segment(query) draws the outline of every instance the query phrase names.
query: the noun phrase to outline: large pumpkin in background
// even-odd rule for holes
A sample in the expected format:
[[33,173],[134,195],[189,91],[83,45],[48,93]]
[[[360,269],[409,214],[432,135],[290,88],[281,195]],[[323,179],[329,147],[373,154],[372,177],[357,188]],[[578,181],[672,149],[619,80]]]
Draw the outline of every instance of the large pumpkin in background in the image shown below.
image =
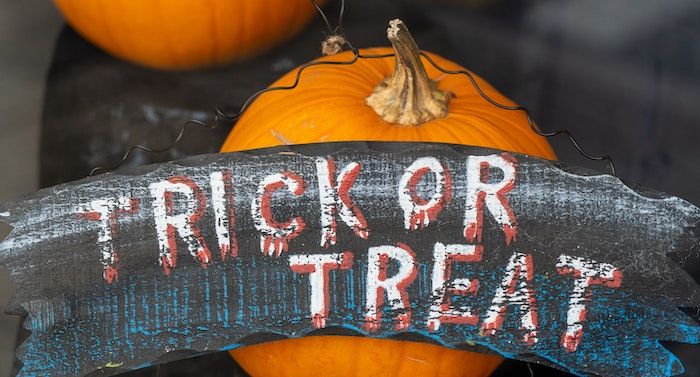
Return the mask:
[[70,0],[53,0],[71,26],[87,39],[111,54],[135,63],[151,67],[170,70],[191,69],[220,65],[244,59],[259,54],[292,37],[302,29],[314,15],[315,10],[309,0]]
[[[420,57],[414,41],[400,21],[392,21],[388,36],[394,47],[361,50],[362,55],[376,55],[396,52],[398,58],[362,59],[351,65],[317,65],[304,70],[297,88],[264,93],[247,109],[230,134],[221,151],[236,151],[290,144],[349,141],[396,141],[452,143],[496,148],[554,160],[555,155],[545,138],[538,136],[530,127],[523,111],[501,109],[487,102],[475,89],[465,76],[440,72]],[[432,344],[345,336],[314,336],[259,344],[234,350],[230,353],[251,376],[406,376],[477,377],[488,376],[503,360],[497,356],[450,349]],[[477,83],[488,96],[500,104],[514,106],[512,102],[475,74]],[[428,54],[438,65],[449,70],[465,70],[457,64],[433,54]],[[296,69],[278,80],[271,86],[287,86],[295,83]],[[349,51],[334,56],[321,58],[320,61],[351,61],[353,56]]]

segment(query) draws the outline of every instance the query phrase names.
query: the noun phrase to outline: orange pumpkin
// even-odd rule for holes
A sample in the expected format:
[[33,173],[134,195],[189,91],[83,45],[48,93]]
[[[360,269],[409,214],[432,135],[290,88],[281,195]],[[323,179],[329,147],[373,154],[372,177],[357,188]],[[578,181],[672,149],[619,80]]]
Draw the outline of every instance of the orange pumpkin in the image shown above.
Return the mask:
[[[498,108],[486,101],[463,75],[445,75],[419,57],[416,45],[400,21],[393,21],[388,33],[394,49],[382,48],[362,50],[362,55],[396,53],[397,58],[362,59],[351,65],[317,65],[304,70],[297,88],[264,93],[247,109],[230,134],[221,151],[236,151],[290,144],[345,141],[397,141],[453,143],[489,147],[551,159],[556,158],[547,140],[532,131],[523,112]],[[245,347],[231,351],[232,355],[251,376],[379,376],[405,375],[428,376],[488,376],[503,360],[497,356],[450,349],[440,346],[422,343],[344,336],[314,336],[298,339],[291,339]],[[501,104],[511,106],[515,105],[482,79],[474,75],[478,84],[489,97]],[[465,70],[457,64],[433,54],[428,54],[438,65],[448,70]],[[285,86],[294,84],[296,69],[278,80],[271,86]],[[352,61],[353,55],[349,52],[319,59],[323,61]]]
[[[279,90],[265,93],[255,100],[238,121],[220,151],[237,151],[281,145],[342,141],[410,141],[452,143],[488,147],[527,154],[548,159],[555,159],[555,155],[545,138],[539,136],[530,129],[524,112],[497,108],[483,99],[463,75],[444,74],[421,58],[427,77],[434,79],[437,88],[426,88],[433,83],[417,84],[413,94],[407,95],[403,83],[398,82],[382,95],[388,98],[375,105],[384,111],[384,117],[367,104],[367,99],[378,85],[394,71],[394,58],[362,59],[351,65],[318,65],[310,67],[302,73],[298,86],[291,90]],[[441,92],[447,97],[445,115],[431,120],[417,122],[397,121],[391,110],[398,109],[404,112],[399,115],[407,119],[422,113],[427,104],[432,104],[430,91]],[[485,94],[500,104],[511,106],[516,105],[478,76],[472,73],[476,81]],[[457,64],[434,54],[427,53],[440,67],[450,70],[466,70]],[[270,86],[287,86],[294,83],[297,70],[293,70]],[[353,55],[350,51],[317,60],[339,62],[352,60]],[[361,49],[362,55],[376,55],[394,53],[391,48]],[[410,104],[413,108],[405,108],[404,103]],[[387,103],[396,98],[397,103]],[[394,81],[406,80],[400,77]]]
[[266,1],[230,0],[53,0],[71,26],[86,38],[111,54],[132,62],[156,68],[171,70],[190,69],[224,64],[244,59],[264,52],[295,35],[309,22],[315,11],[309,0],[270,0]]

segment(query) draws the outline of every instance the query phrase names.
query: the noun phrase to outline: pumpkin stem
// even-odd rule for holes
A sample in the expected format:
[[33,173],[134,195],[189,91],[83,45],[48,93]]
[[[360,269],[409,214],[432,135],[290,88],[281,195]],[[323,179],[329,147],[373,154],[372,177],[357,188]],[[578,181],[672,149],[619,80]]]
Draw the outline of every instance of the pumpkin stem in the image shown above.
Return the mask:
[[420,51],[413,38],[404,23],[398,19],[390,21],[390,26],[387,30],[388,37],[395,51],[396,63],[395,71],[378,85],[370,96],[366,98],[366,103],[371,107],[387,122],[408,126],[421,124],[436,119],[444,117],[448,114],[448,105],[451,97],[450,93],[437,89],[437,81],[430,79],[420,58]]

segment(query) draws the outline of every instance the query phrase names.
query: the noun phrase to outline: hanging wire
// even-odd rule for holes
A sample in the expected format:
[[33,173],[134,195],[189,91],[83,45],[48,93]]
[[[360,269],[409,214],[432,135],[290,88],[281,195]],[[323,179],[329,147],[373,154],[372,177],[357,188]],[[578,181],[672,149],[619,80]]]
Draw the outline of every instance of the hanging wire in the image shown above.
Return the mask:
[[316,0],[310,0],[311,3],[316,10],[319,15],[322,19],[328,31],[332,35],[344,35],[344,29],[343,27],[344,23],[344,17],[346,8],[346,4],[345,0],[340,0],[340,5],[339,14],[336,28],[332,27],[328,17]]
[[534,372],[530,363],[531,362],[526,362],[527,367],[529,372],[530,377],[534,377]]
[[453,75],[457,74],[467,76],[473,87],[481,97],[494,106],[501,109],[513,111],[521,111],[526,115],[529,127],[537,135],[549,138],[564,134],[566,135],[572,144],[582,155],[591,160],[596,161],[606,161],[609,169],[612,175],[616,175],[614,164],[611,157],[607,155],[602,156],[598,156],[587,153],[580,145],[569,130],[565,128],[549,132],[544,132],[540,131],[531,116],[529,110],[525,107],[517,105],[515,106],[504,105],[494,100],[485,93],[478,84],[472,73],[466,70],[450,70],[440,67],[426,52],[421,52],[421,56],[427,60],[432,66],[441,72]]
[[112,171],[121,167],[130,157],[135,151],[140,150],[149,153],[155,154],[165,152],[175,147],[182,139],[187,129],[193,127],[197,127],[212,130],[218,127],[221,121],[226,121],[230,122],[236,119],[229,116],[219,108],[214,109],[215,117],[210,125],[198,120],[189,120],[181,127],[175,139],[168,145],[162,148],[153,148],[142,145],[137,145],[133,146],[125,153],[117,164],[111,167],[96,167],[90,172],[89,176],[93,176],[99,173]]
[[[345,61],[311,61],[300,66],[296,72],[294,81],[291,85],[270,87],[260,90],[249,97],[237,113],[229,114],[217,107],[214,111],[216,116],[210,125],[197,120],[190,120],[183,125],[175,139],[167,146],[159,149],[155,149],[141,145],[134,146],[127,151],[116,165],[108,168],[102,167],[96,167],[91,171],[90,177],[100,172],[108,172],[120,168],[137,149],[150,153],[160,153],[170,150],[180,143],[187,128],[194,126],[212,130],[218,127],[222,121],[229,122],[236,122],[253,102],[257,98],[268,92],[284,90],[292,90],[298,86],[303,72],[311,67],[321,65],[336,65],[340,66],[351,65],[362,59],[378,59],[394,57],[395,53],[379,54],[363,54],[351,44],[343,34],[343,24],[346,5],[345,0],[341,0],[337,27],[333,29],[327,16],[316,0],[309,0],[317,11],[331,35],[343,37],[343,43],[352,53],[352,59]],[[543,137],[550,138],[560,135],[566,135],[576,150],[586,158],[595,161],[606,161],[611,174],[615,177],[616,171],[612,158],[608,155],[598,156],[586,152],[568,129],[561,129],[549,132],[541,132],[533,120],[529,111],[526,107],[505,105],[498,102],[487,95],[478,84],[473,74],[466,70],[451,70],[443,68],[422,50],[420,55],[427,60],[434,68],[445,74],[454,75],[463,75],[469,80],[472,86],[482,98],[497,108],[510,111],[521,111],[526,115],[529,128],[536,134]]]
[[341,0],[339,15],[338,20],[337,32],[342,35],[344,35],[344,24],[345,4],[345,0]]
[[[318,4],[316,0],[310,0],[311,4],[313,5],[324,22],[330,34],[334,34],[335,32],[330,23],[329,20],[319,4]],[[341,1],[344,3],[344,0]]]

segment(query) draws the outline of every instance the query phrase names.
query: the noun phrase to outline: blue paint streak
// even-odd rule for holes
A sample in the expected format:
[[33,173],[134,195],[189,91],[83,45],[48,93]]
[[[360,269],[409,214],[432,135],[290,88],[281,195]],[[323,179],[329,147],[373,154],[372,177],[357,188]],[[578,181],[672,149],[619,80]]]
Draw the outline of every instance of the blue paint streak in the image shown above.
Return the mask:
[[236,259],[236,266],[237,276],[236,280],[239,288],[238,293],[238,309],[236,321],[237,324],[242,324],[244,321],[244,315],[245,299],[244,284],[243,277],[244,277],[241,259]]
[[292,277],[292,282],[291,286],[292,294],[292,310],[295,315],[299,315],[298,297],[297,290],[299,286],[298,278],[298,274],[293,274]]
[[133,334],[138,332],[137,319],[136,321],[137,315],[137,305],[136,294],[135,289],[136,291],[136,286],[135,281],[132,280],[129,284],[130,306],[131,311],[130,316],[130,332]]
[[287,310],[288,311],[287,303],[289,299],[289,288],[287,282],[287,274],[281,273],[280,272],[279,276],[281,287],[281,292],[280,301],[281,307],[280,309],[283,316],[288,316]]
[[155,327],[157,333],[160,329],[160,288],[157,283],[155,279],[154,278],[153,284],[154,282],[154,307],[155,323]]
[[[135,359],[139,349],[189,348],[233,349],[240,346],[236,338],[262,331],[297,336],[312,332],[308,319],[308,308],[298,308],[298,290],[308,290],[308,276],[289,271],[275,272],[276,293],[264,290],[279,302],[291,295],[293,314],[284,305],[280,314],[266,321],[266,326],[255,326],[256,320],[261,320],[259,306],[251,305],[252,322],[234,326],[227,331],[228,299],[224,300],[224,317],[218,316],[203,327],[202,319],[211,306],[209,280],[213,283],[217,293],[227,295],[229,282],[239,284],[239,317],[243,318],[244,299],[243,274],[228,280],[224,269],[214,269],[211,273],[199,271],[179,276],[185,283],[180,290],[167,289],[157,283],[168,279],[147,277],[144,281],[122,281],[128,287],[124,291],[106,286],[95,289],[89,302],[73,306],[72,336],[62,336],[49,329],[35,331],[28,343],[24,375],[46,375],[52,371],[76,371],[80,366],[76,353],[89,355],[83,365]],[[588,303],[588,317],[584,329],[584,337],[576,353],[565,352],[558,342],[564,329],[568,299],[573,282],[567,277],[536,275],[535,282],[540,320],[539,333],[540,342],[530,349],[522,343],[516,306],[507,307],[503,328],[516,328],[514,332],[502,330],[493,336],[479,336],[479,326],[443,324],[439,332],[431,333],[425,328],[426,302],[430,302],[429,267],[421,265],[418,282],[410,288],[414,320],[410,330],[447,347],[470,341],[489,348],[506,357],[513,357],[522,352],[531,352],[558,365],[593,365],[614,375],[670,375],[682,369],[676,356],[665,350],[657,339],[658,334],[668,334],[669,340],[691,343],[700,343],[700,328],[676,309],[654,309],[664,304],[630,297],[624,290],[598,286],[592,287],[592,299]],[[359,262],[354,270],[333,271],[331,279],[333,286],[343,281],[349,295],[346,300],[334,289],[328,325],[342,327],[367,335],[361,328],[363,307],[355,305],[355,296],[364,297],[363,289],[356,292],[354,285],[364,286],[365,263]],[[467,264],[454,264],[453,277],[467,276],[480,279],[480,289],[477,296],[462,297],[456,302],[469,304],[477,308],[487,308],[502,277],[502,271],[480,271]],[[385,311],[383,327],[373,337],[389,337],[397,334],[393,328],[393,313]],[[204,295],[206,304],[191,302],[189,288]],[[153,294],[155,315],[151,315],[146,294]],[[137,301],[146,314],[137,322]],[[125,318],[124,326],[115,327],[117,320]],[[160,325],[172,324],[166,331],[160,332]],[[68,308],[63,306],[55,309],[68,314]],[[569,369],[572,373],[583,374],[587,371]],[[259,280],[248,280],[248,284],[259,285]],[[608,340],[593,344],[593,338]],[[616,329],[614,338],[609,333],[611,328]],[[32,326],[40,319],[32,317]],[[618,334],[631,334],[628,339]],[[168,300],[173,302],[168,312]],[[278,314],[280,305],[273,312]]]
[[256,278],[255,274],[257,271],[255,260],[255,258],[250,258],[250,267],[248,270],[248,274],[247,281],[250,288],[250,302],[248,303],[249,315],[251,319],[257,317],[259,314],[259,310],[257,286]]
[[352,310],[356,310],[356,308],[354,288],[355,281],[354,280],[354,269],[351,269],[347,271],[347,273],[346,288],[348,292],[348,308]]
[[[263,309],[263,314],[265,317],[269,317],[269,315],[268,294],[263,294],[261,298],[262,298],[262,301],[261,305]],[[268,284],[268,275],[267,270],[263,271],[262,272],[262,287],[263,291],[267,293],[271,289]]]
[[145,325],[146,323],[150,323],[151,322],[150,313],[150,306],[148,303],[148,295],[142,289],[140,293],[141,299],[141,306],[143,311],[144,309],[144,316],[145,318],[140,322],[139,327],[139,332],[144,333],[146,332]]
[[228,278],[227,271],[221,271],[223,290],[223,295],[224,317],[223,319],[224,323],[224,327],[226,328],[230,327],[229,316],[230,305],[229,301],[228,286]]
[[210,291],[209,274],[209,270],[205,268],[204,273],[204,285],[205,301],[206,319],[207,323],[211,322],[211,300]]

